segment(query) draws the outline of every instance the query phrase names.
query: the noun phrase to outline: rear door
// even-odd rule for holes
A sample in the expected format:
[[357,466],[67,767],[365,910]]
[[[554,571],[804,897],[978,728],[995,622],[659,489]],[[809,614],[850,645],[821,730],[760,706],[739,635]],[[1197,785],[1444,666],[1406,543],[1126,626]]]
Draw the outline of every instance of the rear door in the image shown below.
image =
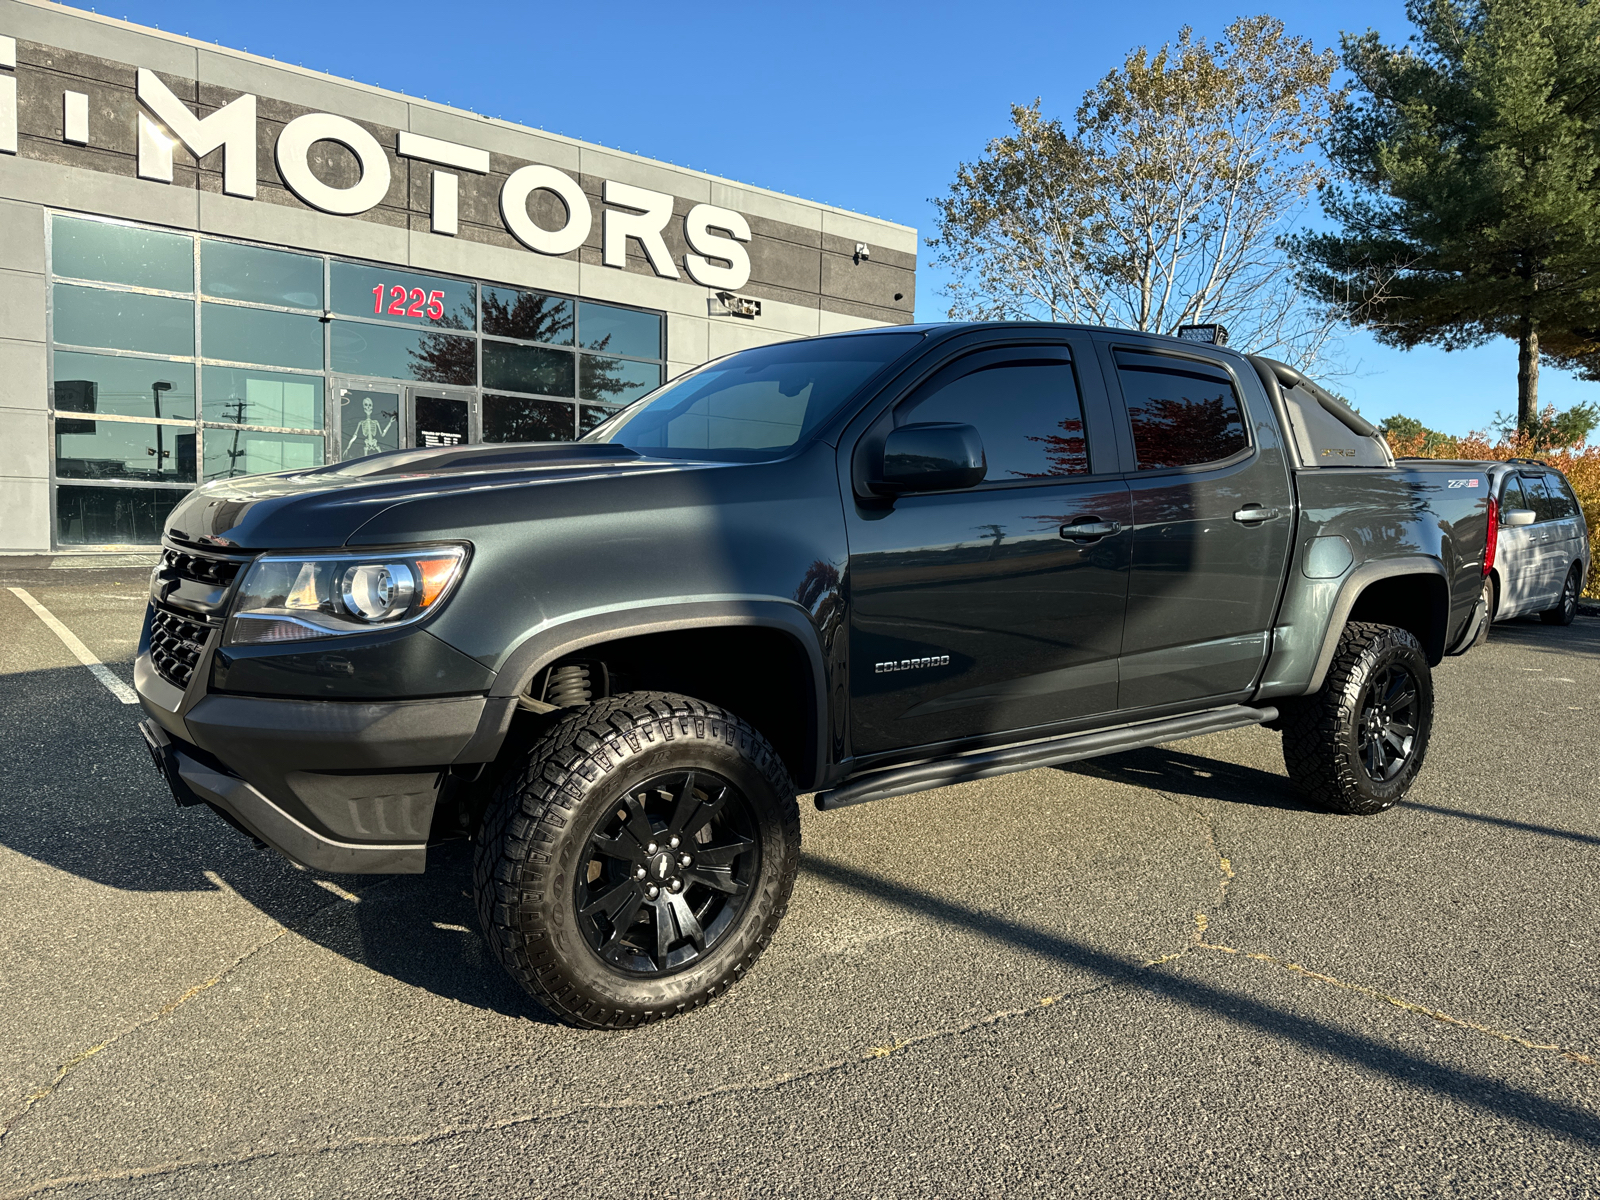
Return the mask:
[[1293,493],[1277,424],[1258,386],[1247,386],[1225,357],[1190,354],[1104,335],[1101,358],[1124,405],[1118,424],[1130,486],[1134,527],[1127,613],[1119,669],[1119,708],[1133,710],[1211,697],[1232,698],[1252,690],[1266,655],[1293,532]]
[[1539,612],[1553,607],[1557,601],[1569,559],[1566,552],[1567,531],[1563,528],[1564,496],[1559,503],[1552,493],[1543,472],[1522,474],[1521,484],[1529,506],[1536,514],[1536,523],[1526,528],[1530,531],[1536,569],[1533,575],[1529,611]]
[[1562,587],[1573,564],[1583,559],[1587,530],[1580,507],[1563,477],[1555,473],[1546,473],[1539,478],[1546,488],[1550,506],[1550,536],[1546,547],[1549,552],[1552,587],[1552,606],[1559,602]]
[[[899,497],[892,503],[846,501],[850,557],[851,739],[856,756],[1038,727],[1113,711],[1117,701],[1116,660],[1121,641],[1129,558],[1131,508],[1091,345],[1085,337],[1074,346],[1067,341],[972,350],[945,365],[902,397],[872,429],[913,423],[958,422],[975,426],[984,442],[988,471],[985,481],[969,489]],[[870,455],[870,432],[854,453]]]
[[1501,525],[1498,534],[1496,557],[1501,590],[1496,612],[1496,619],[1509,619],[1531,610],[1538,597],[1541,567],[1538,541],[1541,535],[1536,526],[1513,526],[1504,524],[1507,512],[1532,509],[1523,489],[1520,476],[1513,470],[1504,477],[1499,503]]

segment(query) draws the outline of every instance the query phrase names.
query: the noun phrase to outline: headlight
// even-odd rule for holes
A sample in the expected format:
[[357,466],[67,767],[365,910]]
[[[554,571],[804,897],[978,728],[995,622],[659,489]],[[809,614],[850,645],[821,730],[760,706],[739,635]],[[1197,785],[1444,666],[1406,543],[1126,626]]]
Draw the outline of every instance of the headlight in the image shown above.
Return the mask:
[[253,562],[236,596],[226,638],[230,646],[307,640],[397,627],[412,623],[442,605],[465,568],[466,548],[448,546],[363,554],[264,556]]

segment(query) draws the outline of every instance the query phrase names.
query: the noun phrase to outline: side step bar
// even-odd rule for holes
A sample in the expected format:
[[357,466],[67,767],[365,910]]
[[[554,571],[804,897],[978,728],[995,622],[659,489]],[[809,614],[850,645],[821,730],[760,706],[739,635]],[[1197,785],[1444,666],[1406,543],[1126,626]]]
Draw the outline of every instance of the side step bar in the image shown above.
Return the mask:
[[1279,715],[1276,708],[1235,705],[1192,714],[966,754],[949,759],[874,772],[815,795],[816,808],[825,811],[949,785],[1130,750],[1271,721]]

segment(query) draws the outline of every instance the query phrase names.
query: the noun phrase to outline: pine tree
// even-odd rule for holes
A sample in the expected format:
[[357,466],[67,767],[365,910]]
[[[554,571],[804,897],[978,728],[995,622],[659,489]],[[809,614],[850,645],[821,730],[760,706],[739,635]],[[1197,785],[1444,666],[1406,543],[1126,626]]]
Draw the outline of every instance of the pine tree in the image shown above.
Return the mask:
[[1600,301],[1600,6],[1579,0],[1410,0],[1406,11],[1418,31],[1403,48],[1387,47],[1376,32],[1344,38],[1344,63],[1355,79],[1351,102],[1336,115],[1327,151],[1350,185],[1326,190],[1322,207],[1340,231],[1302,236],[1293,241],[1307,287],[1354,323],[1365,326],[1384,344],[1407,348],[1429,343],[1453,350],[1508,335],[1519,342],[1518,425],[1528,429],[1539,414],[1537,387],[1541,339],[1549,339],[1570,362]]

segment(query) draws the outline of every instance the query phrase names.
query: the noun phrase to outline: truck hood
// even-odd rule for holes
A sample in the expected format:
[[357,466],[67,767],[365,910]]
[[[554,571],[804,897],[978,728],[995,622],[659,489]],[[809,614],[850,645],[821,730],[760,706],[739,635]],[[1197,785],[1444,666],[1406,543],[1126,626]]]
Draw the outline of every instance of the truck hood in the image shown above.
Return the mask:
[[681,472],[727,465],[716,462],[647,458],[617,443],[527,443],[395,451],[305,471],[213,481],[191,492],[168,516],[165,533],[176,542],[231,550],[330,549],[341,547],[362,526],[391,505],[420,497],[650,472]]

